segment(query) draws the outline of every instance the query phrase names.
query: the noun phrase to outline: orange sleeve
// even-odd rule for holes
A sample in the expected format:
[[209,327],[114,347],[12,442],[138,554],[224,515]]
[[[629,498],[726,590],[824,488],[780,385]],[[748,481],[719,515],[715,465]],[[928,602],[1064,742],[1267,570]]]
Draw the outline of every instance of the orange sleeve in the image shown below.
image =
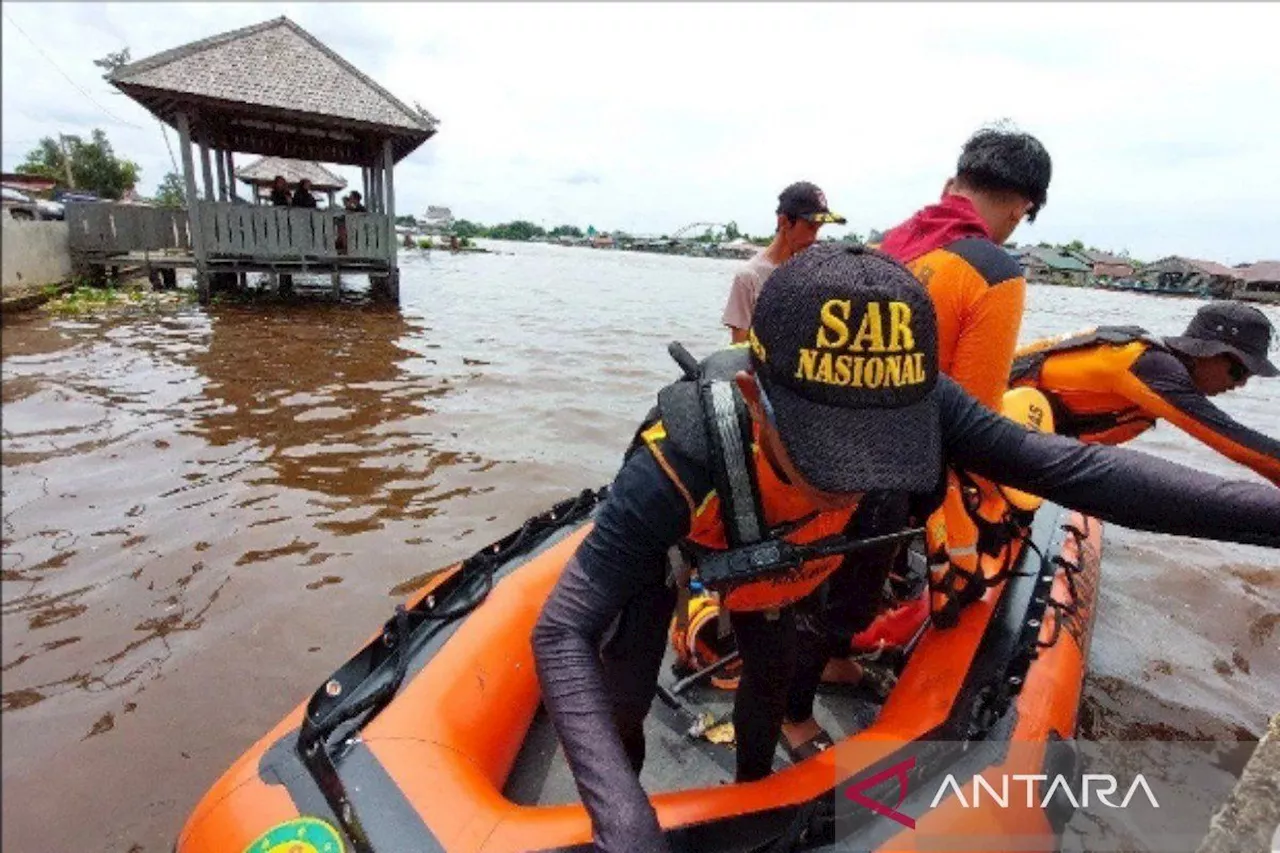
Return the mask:
[[1006,389],[1019,334],[1026,289],[1020,266],[1000,247],[987,240],[964,239],[922,256],[910,265],[913,272],[929,291],[937,315],[940,370],[948,375],[989,409],[999,412],[1003,393]]
[[1017,343],[1025,298],[1026,282],[1020,277],[991,286],[981,283],[982,290],[967,308],[962,318],[950,375],[967,391],[990,409],[999,411],[1011,368]]

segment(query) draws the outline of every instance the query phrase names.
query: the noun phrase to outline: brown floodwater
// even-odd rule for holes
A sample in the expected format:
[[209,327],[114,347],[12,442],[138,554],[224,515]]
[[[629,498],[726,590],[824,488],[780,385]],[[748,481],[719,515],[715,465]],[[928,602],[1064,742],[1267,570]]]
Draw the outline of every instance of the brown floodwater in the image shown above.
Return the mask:
[[[718,319],[734,264],[723,261],[497,243],[492,255],[403,254],[403,305],[329,304],[182,306],[61,319],[39,312],[7,318],[3,328],[3,564],[2,569],[3,849],[15,853],[90,851],[165,853],[198,798],[233,760],[353,652],[426,573],[475,551],[558,499],[608,480],[656,388],[677,375],[665,345],[678,338],[700,355],[726,340]],[[1082,729],[1089,738],[1255,738],[1280,705],[1280,576],[1274,551],[1136,533],[1112,527],[1107,532],[1102,592]],[[1139,322],[1158,334],[1179,332],[1199,301],[1033,286],[1022,337],[1104,323]],[[1134,446],[1225,475],[1254,476],[1165,425]],[[1250,426],[1276,431],[1280,380],[1255,382],[1221,402]]]

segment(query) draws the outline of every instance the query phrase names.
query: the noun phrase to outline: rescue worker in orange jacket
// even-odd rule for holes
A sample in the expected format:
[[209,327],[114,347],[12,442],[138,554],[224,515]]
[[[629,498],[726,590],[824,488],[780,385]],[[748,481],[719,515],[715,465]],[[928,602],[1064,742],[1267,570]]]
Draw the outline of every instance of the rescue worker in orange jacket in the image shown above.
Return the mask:
[[738,782],[769,774],[785,710],[811,699],[826,656],[799,650],[796,611],[829,576],[888,571],[892,555],[804,551],[818,539],[851,548],[869,541],[882,551],[904,534],[911,503],[935,497],[946,465],[954,464],[1090,514],[1130,527],[1280,547],[1280,491],[1255,483],[1233,482],[1135,452],[1030,431],[988,410],[938,370],[937,324],[931,300],[907,269],[883,254],[850,245],[816,245],[780,266],[764,285],[752,321],[748,345],[716,354],[658,393],[658,407],[642,425],[588,534],[566,566],[535,624],[532,643],[542,697],[591,820],[596,848],[609,853],[668,853],[668,845],[638,776],[644,757],[643,722],[653,699],[676,595],[667,558],[672,547],[691,557],[700,582],[723,593],[743,664],[733,712]]
[[1280,371],[1267,357],[1275,329],[1260,309],[1238,302],[1214,302],[1200,308],[1182,336],[1155,338],[1139,327],[1103,327],[1031,343],[1018,350],[1010,377],[1010,385],[1035,387],[1044,393],[1052,405],[1056,431],[1091,443],[1122,444],[1154,426],[1162,418],[1230,458],[1280,486],[1280,442],[1239,423],[1207,399],[1246,384],[1251,376],[1275,377]]
[[[984,129],[974,134],[962,148],[954,176],[946,181],[940,202],[925,207],[886,233],[877,247],[905,264],[928,290],[937,314],[940,369],[988,408],[999,412],[1019,334],[1026,289],[1020,264],[1002,248],[1024,218],[1033,222],[1046,202],[1052,169],[1050,155],[1033,135],[1006,130]],[[962,485],[954,473],[949,479],[946,503],[928,523],[931,583],[946,576],[953,566],[960,572],[973,569],[976,531],[961,507]],[[789,744],[824,738],[815,720],[788,718],[784,729]],[[826,678],[847,683],[859,682],[863,670],[857,662],[836,653]],[[931,591],[930,606],[935,622],[941,625],[954,616],[952,606],[959,602]],[[832,608],[840,607],[839,595],[831,597]]]
[[938,315],[940,369],[990,409],[998,411],[1017,343],[1027,286],[1020,265],[1002,247],[1024,218],[1033,221],[1046,202],[1052,163],[1043,145],[1030,134],[985,128],[972,136],[963,147],[954,176],[946,181],[940,203],[925,207],[885,234],[878,248],[907,265],[928,290]]

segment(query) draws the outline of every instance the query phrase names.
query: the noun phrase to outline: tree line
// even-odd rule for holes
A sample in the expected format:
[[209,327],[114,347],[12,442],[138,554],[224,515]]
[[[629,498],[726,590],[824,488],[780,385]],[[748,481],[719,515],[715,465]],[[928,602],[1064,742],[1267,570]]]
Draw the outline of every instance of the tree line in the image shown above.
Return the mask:
[[79,135],[62,134],[42,138],[16,169],[17,173],[54,180],[62,188],[87,191],[106,199],[118,200],[127,191],[136,186],[142,169],[134,162],[117,156],[104,131],[95,128],[87,141]]

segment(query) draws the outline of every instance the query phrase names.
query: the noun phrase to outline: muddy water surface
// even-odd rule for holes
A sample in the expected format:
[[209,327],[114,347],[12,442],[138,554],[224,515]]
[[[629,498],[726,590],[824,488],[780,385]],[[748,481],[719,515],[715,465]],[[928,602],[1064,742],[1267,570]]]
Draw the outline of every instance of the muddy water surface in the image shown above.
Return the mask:
[[[357,304],[189,307],[67,320],[33,314],[7,321],[3,330],[3,848],[7,851],[167,851],[189,810],[225,767],[342,662],[424,575],[500,536],[557,499],[607,480],[654,391],[676,374],[664,348],[675,337],[699,355],[726,340],[718,318],[734,266],[731,262],[495,243],[492,255],[402,254],[404,303],[399,309]],[[1280,570],[1274,552],[1109,529],[1083,730],[1097,738],[1134,738],[1159,733],[1203,739],[1256,736],[1280,703]],[[1140,322],[1158,334],[1180,331],[1198,301],[1032,287],[1023,338],[1105,322]],[[1166,425],[1135,443],[1143,449],[1232,476],[1253,476]],[[1221,401],[1242,422],[1276,431],[1280,381],[1254,383]]]

